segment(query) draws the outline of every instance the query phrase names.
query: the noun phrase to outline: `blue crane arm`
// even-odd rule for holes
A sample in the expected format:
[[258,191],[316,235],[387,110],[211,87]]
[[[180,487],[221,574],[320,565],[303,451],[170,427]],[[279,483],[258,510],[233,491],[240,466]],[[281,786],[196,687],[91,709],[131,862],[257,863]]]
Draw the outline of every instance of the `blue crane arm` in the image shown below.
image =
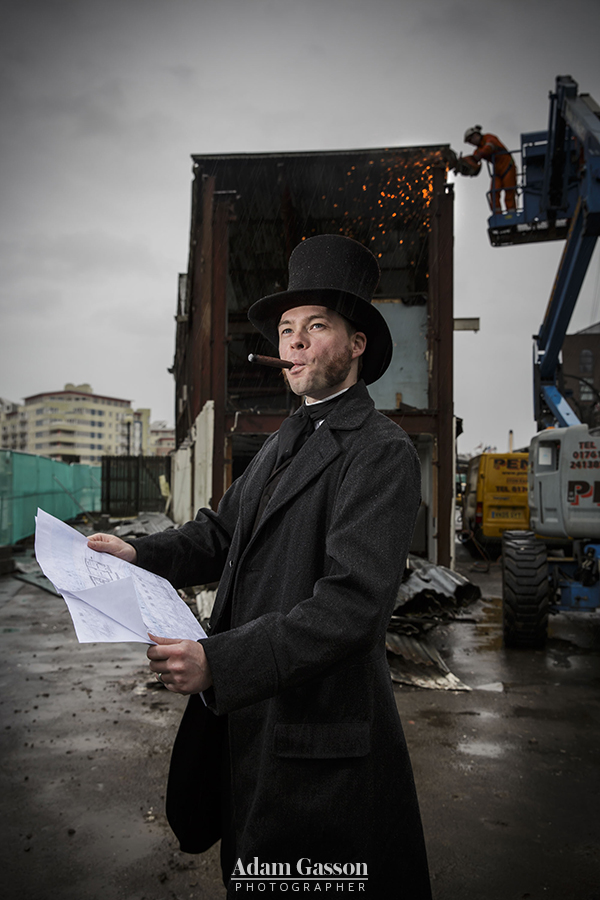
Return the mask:
[[[543,428],[550,424],[544,406],[561,426],[573,424],[572,412],[556,386],[558,378],[560,352],[592,255],[600,230],[600,107],[587,95],[577,95],[577,83],[568,76],[557,79],[557,91],[552,97],[542,204],[549,216],[556,215],[566,201],[567,170],[578,169],[579,196],[571,221],[566,242],[542,325],[536,338],[536,365],[539,394],[536,398],[536,415],[538,426]],[[578,144],[572,140],[575,134]]]
[[578,425],[582,423],[579,418],[557,388],[553,385],[542,385],[541,392],[547,406],[550,410],[557,422],[559,427],[567,427],[573,425]]
[[538,361],[542,381],[553,380],[557,369],[559,356],[564,340],[597,239],[598,234],[588,234],[587,209],[580,196],[572,221],[542,326],[537,337]]

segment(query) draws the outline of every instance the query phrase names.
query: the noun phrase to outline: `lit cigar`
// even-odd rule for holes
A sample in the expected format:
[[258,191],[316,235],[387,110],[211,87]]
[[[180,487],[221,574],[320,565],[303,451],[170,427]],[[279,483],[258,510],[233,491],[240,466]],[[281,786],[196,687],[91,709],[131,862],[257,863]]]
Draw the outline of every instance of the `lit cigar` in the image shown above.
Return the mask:
[[252,363],[260,364],[278,368],[292,368],[295,364],[290,361],[252,353],[248,355],[248,361]]

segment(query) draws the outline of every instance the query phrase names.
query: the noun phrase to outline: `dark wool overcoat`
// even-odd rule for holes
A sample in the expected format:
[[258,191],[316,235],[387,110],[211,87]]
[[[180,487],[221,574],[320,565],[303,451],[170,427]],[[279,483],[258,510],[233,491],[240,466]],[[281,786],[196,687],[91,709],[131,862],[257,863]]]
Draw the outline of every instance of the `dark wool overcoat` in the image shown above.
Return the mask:
[[[385,654],[385,634],[406,560],[420,498],[420,467],[415,449],[403,430],[376,410],[362,380],[347,392],[289,464],[257,526],[253,528],[263,489],[275,465],[278,436],[271,436],[245,472],[226,493],[216,513],[205,509],[181,529],[137,540],[138,564],[168,578],[176,586],[220,581],[208,638],[203,642],[213,677],[213,689],[191,699],[174,746],[167,802],[168,817],[184,851],[201,852],[221,837],[221,791],[231,793],[235,860],[289,864],[293,875],[300,857],[315,863],[366,863],[369,875],[362,897],[428,900],[430,889],[420,817],[409,757],[400,723]],[[223,766],[223,741],[229,752],[227,767]],[[240,896],[231,883],[228,896]]]

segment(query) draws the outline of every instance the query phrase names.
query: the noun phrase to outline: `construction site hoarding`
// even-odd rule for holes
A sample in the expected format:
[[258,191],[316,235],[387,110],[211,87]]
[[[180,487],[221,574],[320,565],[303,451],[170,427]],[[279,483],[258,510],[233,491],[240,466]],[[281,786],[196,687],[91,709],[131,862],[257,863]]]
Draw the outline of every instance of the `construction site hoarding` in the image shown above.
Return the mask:
[[124,517],[136,516],[141,512],[164,512],[168,497],[168,486],[171,475],[171,456],[103,456],[101,480],[102,492],[101,508],[103,514],[119,518]]
[[71,464],[36,455],[9,450],[0,450],[0,545],[11,545],[35,533],[35,518],[38,507],[64,521],[74,518],[84,512],[92,513],[100,510],[101,491],[99,467],[82,464]]
[[419,453],[423,472],[423,502],[413,549],[432,560],[448,566],[452,553],[454,435],[452,369],[453,311],[453,193],[446,181],[445,145],[332,152],[195,156],[188,270],[179,280],[174,374],[176,383],[176,458],[174,472],[185,472],[186,497],[182,503],[174,486],[174,506],[188,511],[203,503],[215,509],[226,488],[242,472],[268,436],[296,406],[299,399],[289,392],[280,370],[248,364],[249,353],[272,355],[276,350],[249,323],[246,312],[255,299],[287,289],[287,263],[294,246],[312,236],[325,233],[345,234],[369,247],[378,260],[382,275],[373,300],[389,324],[395,346],[391,365],[383,377],[368,388],[377,407],[408,431]]

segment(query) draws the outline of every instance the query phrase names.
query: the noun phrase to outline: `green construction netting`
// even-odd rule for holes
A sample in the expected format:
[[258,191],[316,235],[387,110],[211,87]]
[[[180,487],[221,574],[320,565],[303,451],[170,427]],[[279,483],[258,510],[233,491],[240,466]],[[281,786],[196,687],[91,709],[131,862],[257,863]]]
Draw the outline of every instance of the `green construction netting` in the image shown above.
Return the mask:
[[11,545],[35,532],[35,517],[38,507],[64,521],[74,518],[83,511],[94,512],[101,508],[101,468],[80,464],[70,464],[35,455],[0,449],[0,545]]

